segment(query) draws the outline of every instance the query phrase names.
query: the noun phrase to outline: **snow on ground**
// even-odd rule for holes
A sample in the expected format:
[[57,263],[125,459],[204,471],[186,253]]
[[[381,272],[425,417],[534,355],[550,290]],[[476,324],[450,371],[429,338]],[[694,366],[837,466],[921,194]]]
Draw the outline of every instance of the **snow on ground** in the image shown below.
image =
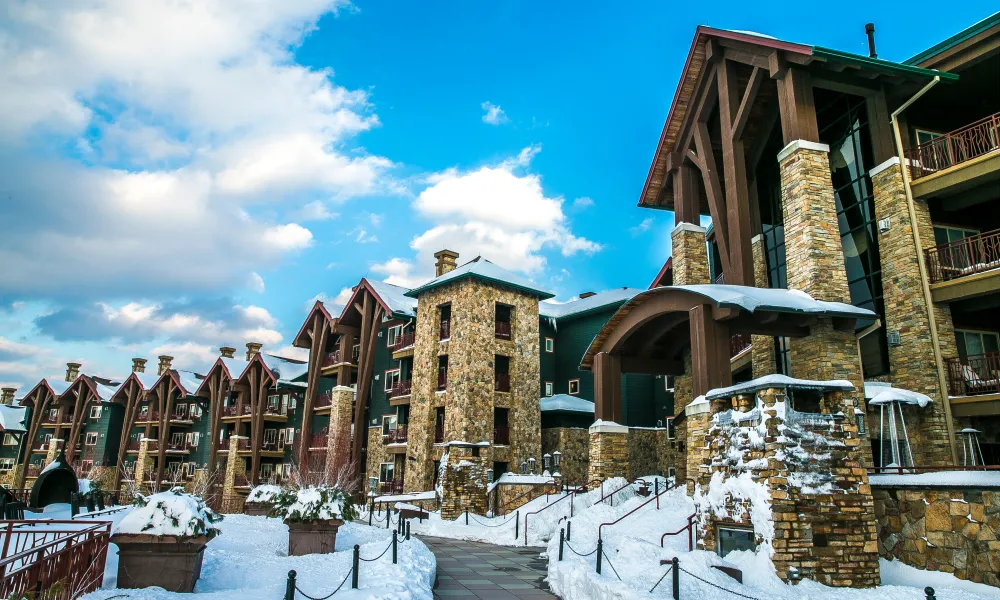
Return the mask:
[[[348,522],[337,533],[336,553],[287,557],[288,528],[280,519],[257,516],[227,515],[218,525],[223,533],[211,541],[206,548],[201,576],[193,592],[206,600],[245,600],[251,598],[283,598],[289,569],[297,571],[297,586],[312,597],[323,597],[334,591],[346,577],[351,567],[353,546],[359,543],[361,559],[378,557],[391,541],[392,531]],[[342,600],[389,598],[396,600],[431,600],[437,560],[422,542],[412,539],[398,544],[398,565],[391,564],[391,550],[375,562],[361,562],[359,590],[351,590],[349,578],[335,598]],[[103,589],[83,597],[88,600],[106,600],[127,594],[130,600],[178,600],[192,597],[155,588],[122,591],[115,589],[117,574],[116,548],[111,545]]]

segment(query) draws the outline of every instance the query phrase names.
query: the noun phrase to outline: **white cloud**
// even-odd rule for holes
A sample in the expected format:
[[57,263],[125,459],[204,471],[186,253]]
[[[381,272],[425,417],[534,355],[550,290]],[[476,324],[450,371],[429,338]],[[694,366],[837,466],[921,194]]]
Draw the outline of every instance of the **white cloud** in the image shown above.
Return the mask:
[[581,197],[574,199],[572,206],[574,210],[583,210],[594,206],[594,201],[589,197]]
[[481,103],[481,107],[485,112],[482,118],[483,122],[495,126],[508,123],[509,119],[506,114],[499,105],[495,105],[488,101]]
[[259,293],[264,293],[265,289],[265,283],[263,278],[257,272],[252,272],[250,276],[249,283],[249,287],[255,291]]
[[366,228],[362,226],[359,226],[347,234],[353,236],[356,243],[364,244],[367,243],[375,243],[379,241],[377,237],[373,234],[369,234]]
[[643,219],[638,225],[628,228],[632,236],[637,236],[642,234],[648,231],[653,227],[654,223],[654,219],[650,217]]
[[339,217],[339,213],[330,211],[326,205],[321,201],[316,200],[306,204],[294,214],[294,218],[303,221],[312,221],[331,220]]
[[289,358],[304,361],[308,361],[309,355],[309,350],[307,349],[289,345],[287,345],[274,350],[273,352],[269,351],[269,353],[286,358]]
[[165,355],[174,357],[171,363],[172,368],[190,370],[204,374],[220,356],[218,348],[210,345],[190,342],[158,345],[150,350],[150,356],[158,356]]
[[383,280],[388,283],[409,288],[413,288],[428,280],[430,277],[424,277],[414,276],[412,272],[414,268],[412,264],[398,257],[394,257],[384,263],[376,264],[371,267],[372,271],[383,276]]
[[283,225],[271,227],[263,233],[263,242],[274,247],[274,248],[286,251],[300,249],[307,247],[312,244],[312,233],[307,229],[295,223],[291,223]]

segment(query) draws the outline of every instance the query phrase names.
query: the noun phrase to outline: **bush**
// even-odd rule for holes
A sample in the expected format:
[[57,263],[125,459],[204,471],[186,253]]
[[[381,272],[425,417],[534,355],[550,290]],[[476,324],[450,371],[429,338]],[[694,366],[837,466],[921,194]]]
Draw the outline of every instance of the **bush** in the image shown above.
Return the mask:
[[273,497],[274,506],[270,514],[290,522],[305,522],[338,519],[345,521],[350,521],[356,518],[357,514],[353,499],[339,487],[328,485],[318,485],[286,490]]
[[170,490],[145,497],[136,495],[136,509],[122,520],[116,532],[124,534],[144,534],[162,536],[169,535],[187,537],[205,535],[213,538],[219,531],[214,524],[224,518],[210,509],[200,497],[184,492],[182,487],[175,487]]

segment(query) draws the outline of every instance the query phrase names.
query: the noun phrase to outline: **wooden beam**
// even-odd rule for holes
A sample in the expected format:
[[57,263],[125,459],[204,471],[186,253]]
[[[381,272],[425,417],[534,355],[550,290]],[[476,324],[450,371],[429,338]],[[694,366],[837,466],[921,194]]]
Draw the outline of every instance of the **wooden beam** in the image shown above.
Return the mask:
[[707,122],[712,115],[711,110],[716,103],[717,89],[715,82],[717,65],[705,63],[702,74],[698,79],[698,91],[693,95],[694,99],[684,120],[677,138],[680,142],[674,147],[680,152],[686,152],[692,147],[696,124],[700,122]]
[[819,142],[818,127],[811,75],[801,67],[791,67],[786,69],[784,75],[777,79],[779,104],[783,136],[785,145],[797,140],[803,140],[813,142]]
[[651,355],[662,337],[686,321],[687,317],[686,313],[677,312],[670,316],[660,317],[655,326],[651,327],[643,341],[636,348],[634,344],[630,344],[632,348],[631,354],[638,356],[647,356]]
[[308,454],[311,437],[311,429],[315,400],[318,396],[318,391],[320,383],[322,362],[325,351],[328,334],[328,329],[321,314],[315,315],[312,329],[319,332],[312,340],[309,358],[309,367],[307,373],[307,388],[302,408],[303,412],[298,458],[298,469],[305,471],[309,468]]
[[367,438],[366,417],[365,412],[370,395],[378,327],[382,317],[382,308],[366,290],[363,305],[361,335],[358,370],[358,381],[354,417],[354,434],[352,442],[351,463],[353,467],[355,477],[359,477],[361,472],[367,467],[362,462],[363,448]]
[[719,247],[724,272],[728,273],[731,268],[730,263],[731,257],[729,247],[727,214],[719,175],[714,157],[707,124],[703,122],[698,122],[695,127],[694,142],[701,162],[703,183],[706,191],[711,216],[717,232],[716,241]]
[[747,123],[759,90],[764,78],[764,70],[758,67],[754,67],[750,79],[742,97],[739,107],[733,120],[731,135],[733,140],[742,139],[744,130]]
[[705,394],[713,388],[731,386],[732,378],[730,359],[730,336],[728,323],[713,320],[708,305],[702,305],[690,308],[689,315],[691,331],[692,379],[692,395],[696,397]]
[[[731,61],[724,61],[718,70],[718,91],[725,184],[727,222],[719,225],[726,227],[729,269],[724,268],[725,282],[736,285],[754,286],[751,238],[751,223],[743,139],[733,129],[740,116],[739,110],[744,107],[749,113],[749,107],[739,105],[741,96],[738,89],[737,65]],[[760,84],[759,79],[755,84],[754,79],[759,77],[759,70],[755,69],[746,94],[741,95],[744,101],[753,99]]]
[[596,419],[621,423],[621,360],[619,355],[600,352],[595,356],[593,365],[594,383],[595,413]]
[[678,165],[673,177],[675,224],[686,223],[699,224],[700,218],[700,200],[698,188],[693,168],[687,164]]

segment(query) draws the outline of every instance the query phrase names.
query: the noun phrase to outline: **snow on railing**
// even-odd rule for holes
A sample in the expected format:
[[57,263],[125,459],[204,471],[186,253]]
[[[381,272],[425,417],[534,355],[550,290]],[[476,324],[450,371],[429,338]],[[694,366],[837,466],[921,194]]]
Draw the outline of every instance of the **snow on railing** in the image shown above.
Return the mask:
[[47,600],[71,600],[98,589],[102,583],[112,522],[104,521],[83,525],[77,521],[6,521],[3,549],[0,557],[0,598],[25,598],[43,592]]

